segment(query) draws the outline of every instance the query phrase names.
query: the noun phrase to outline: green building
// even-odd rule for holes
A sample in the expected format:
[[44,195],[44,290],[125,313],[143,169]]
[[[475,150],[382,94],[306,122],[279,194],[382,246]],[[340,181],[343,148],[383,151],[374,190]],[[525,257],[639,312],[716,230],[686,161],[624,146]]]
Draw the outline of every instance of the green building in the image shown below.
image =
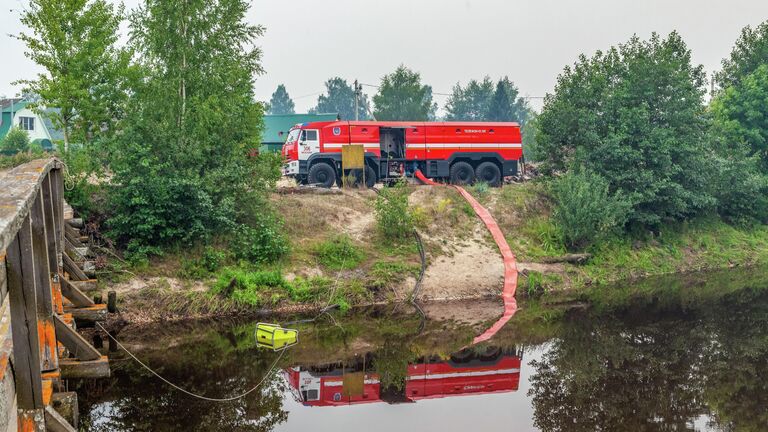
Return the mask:
[[333,121],[338,118],[338,114],[334,113],[328,113],[324,114],[298,114],[276,115],[264,115],[264,131],[260,151],[265,152],[280,152],[283,145],[291,128],[297,124],[322,121]]

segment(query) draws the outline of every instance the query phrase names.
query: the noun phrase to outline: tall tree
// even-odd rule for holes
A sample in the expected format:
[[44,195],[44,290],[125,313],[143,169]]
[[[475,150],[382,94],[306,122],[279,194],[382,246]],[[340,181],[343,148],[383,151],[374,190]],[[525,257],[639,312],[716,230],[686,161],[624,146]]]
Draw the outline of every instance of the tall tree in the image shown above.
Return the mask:
[[437,105],[432,102],[432,90],[430,86],[422,84],[420,74],[400,65],[393,73],[386,75],[382,78],[380,87],[378,92],[373,98],[375,108],[374,117],[378,120],[427,120],[434,117]]
[[[259,208],[261,192],[275,180],[273,170],[261,171],[262,158],[248,158],[248,151],[258,145],[261,131],[262,104],[254,101],[253,78],[263,71],[260,65],[261,51],[253,45],[263,31],[262,27],[248,24],[245,17],[250,3],[245,0],[146,0],[131,15],[131,43],[136,52],[143,77],[135,82],[131,94],[129,117],[112,150],[113,189],[110,195],[112,215],[107,223],[117,239],[135,253],[153,253],[156,247],[177,241],[190,242],[218,233],[236,230],[264,214]],[[260,240],[254,239],[254,247],[261,247]]]
[[112,123],[123,115],[125,95],[124,84],[129,57],[128,53],[115,47],[122,16],[122,7],[116,8],[106,0],[31,0],[21,17],[22,23],[28,27],[30,33],[22,32],[19,37],[26,45],[26,56],[42,67],[43,71],[33,80],[21,80],[27,91],[37,95],[38,99],[34,104],[37,108],[53,107],[58,109],[50,113],[55,123],[63,130],[65,147],[72,139],[83,142],[113,131]]
[[722,89],[740,83],[742,79],[757,69],[759,66],[768,62],[768,21],[765,21],[753,29],[749,26],[745,27],[742,31],[728,59],[724,59],[722,63],[723,69],[716,76],[719,84]]
[[269,104],[269,114],[277,115],[286,114],[294,114],[295,106],[284,85],[280,84],[272,95]]
[[[768,22],[754,32],[747,27],[737,43],[730,61],[725,61],[722,76],[728,76],[721,82],[725,86],[711,102],[711,112],[714,120],[710,131],[711,147],[714,154],[716,171],[712,177],[712,193],[717,198],[719,214],[730,221],[739,222],[768,221],[768,57],[759,58],[759,52],[768,48]],[[761,44],[758,36],[761,31],[763,35]]]
[[489,121],[503,121],[508,122],[515,121],[524,124],[529,116],[529,109],[525,100],[519,97],[519,90],[506,76],[498,81],[494,92],[488,106],[488,111],[485,119]]
[[768,57],[765,62],[752,72],[740,78],[738,83],[723,90],[719,96],[712,101],[712,111],[720,129],[727,141],[734,144],[742,144],[748,146],[752,155],[758,156],[762,163],[763,171],[768,173]]
[[494,85],[490,77],[486,76],[482,81],[472,80],[464,88],[458,82],[453,88],[452,93],[447,100],[445,108],[447,113],[445,119],[453,121],[482,121],[486,120],[491,99],[494,93]]
[[[339,77],[335,77],[325,81],[326,93],[319,96],[317,106],[309,111],[316,113],[337,113],[344,120],[355,120],[355,98],[354,89],[343,79]],[[370,109],[367,95],[361,94],[358,100],[358,119],[363,120],[368,119]]]
[[547,95],[543,111],[537,120],[538,125],[537,146],[549,170],[565,170],[575,166],[581,166],[602,176],[609,181],[611,193],[619,191],[633,203],[630,222],[651,227],[671,218],[682,218],[709,207],[714,203],[706,188],[708,160],[705,139],[706,124],[703,103],[705,76],[702,65],[692,65],[690,51],[678,33],[674,32],[664,39],[655,34],[645,42],[635,36],[627,42],[604,53],[598,52],[590,58],[582,55],[572,67],[567,67],[559,77],[554,94]]

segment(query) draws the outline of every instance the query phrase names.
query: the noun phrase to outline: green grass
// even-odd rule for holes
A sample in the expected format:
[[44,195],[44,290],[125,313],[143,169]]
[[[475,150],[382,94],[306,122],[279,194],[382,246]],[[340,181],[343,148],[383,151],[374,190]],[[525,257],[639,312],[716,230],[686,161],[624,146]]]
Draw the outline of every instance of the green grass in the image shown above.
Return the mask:
[[359,304],[372,300],[371,295],[366,286],[361,280],[355,279],[339,280],[321,276],[307,278],[297,277],[291,281],[286,280],[280,270],[254,270],[229,267],[222,270],[210,290],[208,295],[231,301],[234,305],[252,307],[275,306],[293,303],[316,304],[326,303],[331,304],[338,304],[343,310],[347,309],[352,305]]
[[388,287],[403,281],[409,276],[418,277],[421,269],[420,265],[405,263],[401,261],[393,262],[384,262],[376,262],[372,267],[369,273],[369,284],[371,287],[380,288]]
[[318,244],[314,248],[314,252],[322,266],[332,270],[343,270],[356,268],[365,258],[365,254],[361,248],[355,244],[349,236],[343,234],[334,236],[329,239]]
[[593,283],[603,283],[624,279],[630,279],[652,275],[707,270],[735,266],[745,266],[768,262],[768,227],[760,226],[745,228],[734,227],[714,218],[707,218],[684,223],[671,224],[664,227],[658,236],[650,239],[616,238],[592,247],[590,251],[595,255],[583,268],[584,276]]

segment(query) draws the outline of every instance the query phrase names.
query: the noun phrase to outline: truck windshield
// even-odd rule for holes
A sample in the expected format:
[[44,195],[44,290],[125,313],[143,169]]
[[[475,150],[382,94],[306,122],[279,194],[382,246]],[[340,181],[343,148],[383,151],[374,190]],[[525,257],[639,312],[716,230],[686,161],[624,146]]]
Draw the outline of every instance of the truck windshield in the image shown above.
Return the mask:
[[291,143],[297,141],[300,131],[300,129],[294,129],[290,131],[288,136],[286,140],[286,143]]

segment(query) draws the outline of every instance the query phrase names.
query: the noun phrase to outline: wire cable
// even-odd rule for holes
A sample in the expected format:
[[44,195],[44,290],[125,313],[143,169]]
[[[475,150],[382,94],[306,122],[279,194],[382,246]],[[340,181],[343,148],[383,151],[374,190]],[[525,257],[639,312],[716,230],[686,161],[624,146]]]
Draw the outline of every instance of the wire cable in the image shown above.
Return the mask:
[[271,366],[256,386],[243,393],[236,396],[225,398],[213,398],[197,394],[187,390],[175,384],[159,374],[140,360],[131,352],[126,348],[101,325],[98,321],[96,324],[122,349],[138,363],[147,370],[167,384],[175,389],[193,397],[203,400],[214,402],[228,402],[243,398],[258,389],[266,380],[266,379],[272,372],[288,347],[281,349],[280,353]]

